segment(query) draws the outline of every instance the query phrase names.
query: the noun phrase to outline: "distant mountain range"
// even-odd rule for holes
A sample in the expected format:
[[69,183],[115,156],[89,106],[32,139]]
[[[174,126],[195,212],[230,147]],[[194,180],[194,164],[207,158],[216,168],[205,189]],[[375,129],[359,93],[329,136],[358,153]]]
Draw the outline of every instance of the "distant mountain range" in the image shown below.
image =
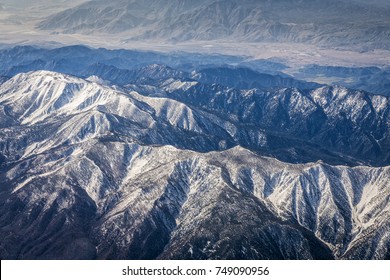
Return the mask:
[[[157,79],[153,72],[147,73],[142,71],[149,71],[151,66],[155,64],[160,66],[153,70],[156,75],[163,75],[170,77],[172,71],[177,73],[173,77],[190,79],[210,84],[214,83],[231,87],[242,89],[260,88],[295,87],[303,89],[312,89],[317,87],[321,84],[340,85],[353,89],[390,96],[389,86],[390,82],[390,68],[368,67],[347,67],[325,66],[311,64],[304,67],[294,68],[272,59],[255,59],[245,56],[236,56],[216,54],[202,54],[182,52],[166,53],[146,51],[95,49],[84,46],[75,45],[60,48],[48,49],[29,46],[18,46],[11,48],[0,49],[0,76],[8,78],[20,73],[38,70],[49,70],[73,75],[84,78],[94,75],[118,85],[125,85],[131,83],[152,83],[151,79]],[[150,81],[141,81],[147,77]]]
[[390,22],[389,18],[390,6],[379,2],[374,3],[361,1],[315,0],[285,0],[279,1],[261,0],[257,1],[247,0],[243,1],[231,0],[204,0],[200,1],[184,0],[148,0],[144,1],[128,0],[122,0],[104,1],[99,0],[88,2],[51,16],[39,23],[37,27],[44,30],[52,30],[56,32],[89,34],[110,33],[122,33],[123,40],[141,40],[178,42],[196,40],[216,40],[248,42],[284,42],[305,43],[334,48],[341,47],[365,50],[390,48]]

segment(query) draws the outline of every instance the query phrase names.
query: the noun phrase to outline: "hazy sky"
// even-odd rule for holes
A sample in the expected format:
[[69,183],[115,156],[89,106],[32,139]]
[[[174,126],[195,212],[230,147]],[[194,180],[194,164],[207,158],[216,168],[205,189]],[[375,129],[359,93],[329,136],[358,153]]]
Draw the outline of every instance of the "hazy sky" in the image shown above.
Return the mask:
[[79,4],[83,2],[88,2],[85,0],[0,0],[0,4],[7,8],[30,8],[34,6],[51,6],[70,7]]

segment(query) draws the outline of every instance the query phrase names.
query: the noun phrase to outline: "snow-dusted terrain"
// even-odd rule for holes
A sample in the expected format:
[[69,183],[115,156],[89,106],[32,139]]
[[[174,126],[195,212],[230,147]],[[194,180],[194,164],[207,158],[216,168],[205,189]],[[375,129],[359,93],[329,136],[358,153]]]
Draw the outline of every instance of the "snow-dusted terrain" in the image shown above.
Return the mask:
[[390,240],[389,97],[337,87],[320,86],[315,89],[237,89],[215,84],[211,85],[180,76],[182,72],[153,65],[143,70],[135,83],[124,86],[113,85],[99,77],[80,78],[50,71],[34,71],[17,75],[0,84],[0,236],[0,258],[5,259],[156,259],[390,259]]

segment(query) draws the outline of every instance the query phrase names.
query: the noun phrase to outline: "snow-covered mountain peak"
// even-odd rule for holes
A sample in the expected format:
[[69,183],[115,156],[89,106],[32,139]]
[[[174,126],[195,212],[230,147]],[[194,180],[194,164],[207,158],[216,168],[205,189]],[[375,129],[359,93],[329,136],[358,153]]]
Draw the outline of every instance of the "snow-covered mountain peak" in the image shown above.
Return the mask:
[[33,71],[25,73],[21,73],[16,75],[12,78],[11,77],[10,81],[17,82],[33,83],[34,79],[35,80],[35,84],[40,83],[44,81],[48,82],[51,81],[58,81],[62,82],[73,83],[80,82],[80,79],[72,76],[57,72],[45,70],[36,70],[38,71]]
[[116,91],[102,85],[71,76],[59,73],[47,71],[36,71],[17,75],[2,85],[0,87],[0,103],[12,109],[13,117],[25,124],[38,122],[48,117],[68,115],[91,109],[99,105],[107,104],[108,101],[115,99]]
[[81,88],[86,85],[86,82],[78,78],[56,72],[41,70],[39,71],[34,71],[26,73],[17,74],[2,85],[2,90],[1,95],[2,100],[6,99],[12,96],[16,98],[20,97],[25,94],[31,94],[35,92],[45,92],[50,94],[50,96],[54,98],[57,97],[67,92],[64,92],[66,88]]

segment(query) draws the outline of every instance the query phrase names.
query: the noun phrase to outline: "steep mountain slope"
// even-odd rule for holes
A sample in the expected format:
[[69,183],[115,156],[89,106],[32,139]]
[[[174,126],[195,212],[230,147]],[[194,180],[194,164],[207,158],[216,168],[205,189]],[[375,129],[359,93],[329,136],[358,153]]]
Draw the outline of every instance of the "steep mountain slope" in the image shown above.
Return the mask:
[[[379,228],[384,232],[388,232],[388,190],[383,192],[388,184],[388,169],[331,167],[318,164],[299,166],[287,165],[270,159],[258,157],[240,148],[225,152],[202,155],[184,151],[179,151],[171,147],[144,147],[134,144],[103,140],[90,143],[89,148],[76,148],[63,159],[58,160],[52,157],[64,153],[59,151],[29,159],[28,165],[40,167],[32,170],[29,180],[15,188],[11,188],[7,201],[2,204],[8,215],[7,229],[17,227],[18,235],[12,235],[16,252],[13,257],[39,258],[76,257],[76,252],[81,251],[78,257],[121,258],[222,258],[275,258],[279,259],[312,258],[332,258],[332,253],[341,258],[346,250],[351,258],[384,258],[388,255],[386,235],[367,239],[366,233]],[[363,245],[348,247],[352,239],[371,245],[364,257],[355,252]],[[4,234],[7,238],[2,245],[10,253],[10,235]],[[22,209],[31,215],[17,213]],[[362,178],[367,178],[371,178],[355,185]],[[284,242],[280,242],[282,236],[288,237]],[[54,242],[47,238],[54,234]],[[13,171],[18,170],[20,166],[14,166]],[[367,207],[374,202],[375,207]],[[27,229],[30,234],[23,235]]]
[[[352,164],[348,157],[353,157],[352,162],[364,162],[371,165],[389,165],[389,125],[390,121],[389,110],[389,98],[360,91],[355,91],[340,87],[321,87],[314,90],[306,91],[297,89],[261,90],[238,90],[217,85],[210,85],[198,83],[179,87],[182,83],[176,80],[169,80],[162,85],[164,92],[159,91],[155,93],[149,89],[140,92],[147,95],[166,96],[180,101],[199,109],[208,111],[230,121],[240,127],[244,126],[247,137],[240,144],[253,150],[262,147],[252,142],[259,141],[253,134],[252,128],[256,128],[266,132],[263,136],[263,145],[268,151],[288,149],[285,154],[276,156],[285,161],[303,160],[313,147],[307,144],[319,145],[314,153],[320,155],[319,159],[332,163],[343,163]],[[344,159],[333,161],[330,151],[338,153]],[[307,161],[314,161],[313,157]]]
[[[249,116],[241,114],[232,104],[238,101],[222,92],[214,92],[214,98],[221,98],[220,102],[200,98],[199,102],[209,102],[209,111],[187,98],[198,84],[170,81],[163,83],[158,91],[166,97],[153,97],[54,72],[38,71],[15,76],[0,86],[0,258],[5,259],[156,259],[329,259],[333,258],[374,259],[390,258],[389,220],[390,170],[388,166],[377,167],[361,166],[334,166],[321,162],[294,164],[263,156],[259,146],[268,141],[277,125],[264,130],[244,122],[250,118],[251,106],[241,100],[239,106],[247,106]],[[335,126],[343,124],[343,118],[336,118],[345,111],[358,126],[370,120],[368,126],[382,131],[382,149],[388,148],[388,101],[385,97],[351,93],[344,89],[321,88],[306,94],[293,90],[274,92],[278,105],[284,93],[289,92],[288,112],[291,120],[310,119],[311,107],[320,109]],[[188,91],[185,103],[168,98],[170,94],[176,97]],[[236,145],[251,138],[253,145],[246,149]],[[236,93],[241,98],[254,95],[246,91]],[[371,110],[367,110],[362,100],[369,102]],[[298,128],[291,126],[290,134]],[[270,108],[277,106],[267,101]],[[354,137],[363,137],[357,131]],[[157,93],[150,85],[149,91]],[[210,93],[205,86],[203,93]]]
[[92,1],[54,15],[45,20],[38,25],[39,29],[56,30],[68,33],[109,33],[126,32],[131,40],[161,40],[176,41],[199,40],[234,40],[254,42],[292,42],[309,43],[324,46],[341,46],[368,49],[376,48],[389,49],[389,6],[351,1],[337,1],[333,0],[319,1],[306,0],[282,1],[270,1],[266,0],[256,1],[248,0],[244,1],[228,0],[216,1],[212,0],[194,1],[187,0],[177,1],[160,1],[150,0],[141,2],[132,0],[118,0],[114,1]]
[[[5,114],[20,126],[8,128],[12,131],[22,129],[23,138],[10,140],[13,145],[25,145],[27,141],[35,141],[28,150],[34,150],[43,145],[45,149],[49,147],[76,142],[85,138],[114,133],[116,137],[127,139],[134,139],[145,144],[171,144],[183,148],[188,148],[192,147],[200,151],[208,151],[217,149],[220,141],[231,138],[223,129],[218,118],[212,119],[207,119],[198,112],[193,110],[187,106],[174,100],[146,98],[134,92],[126,93],[77,78],[45,71],[40,71],[17,75],[2,85],[2,94],[0,101]],[[40,127],[42,124],[56,131],[56,135],[50,135],[51,139],[47,141],[42,139],[34,140],[29,135],[30,131],[36,127]],[[23,150],[18,146],[14,148],[4,144],[4,153],[14,158],[23,154]],[[40,136],[47,137],[47,135],[36,135]],[[28,130],[23,130],[26,126]],[[217,132],[214,136],[212,132]]]

